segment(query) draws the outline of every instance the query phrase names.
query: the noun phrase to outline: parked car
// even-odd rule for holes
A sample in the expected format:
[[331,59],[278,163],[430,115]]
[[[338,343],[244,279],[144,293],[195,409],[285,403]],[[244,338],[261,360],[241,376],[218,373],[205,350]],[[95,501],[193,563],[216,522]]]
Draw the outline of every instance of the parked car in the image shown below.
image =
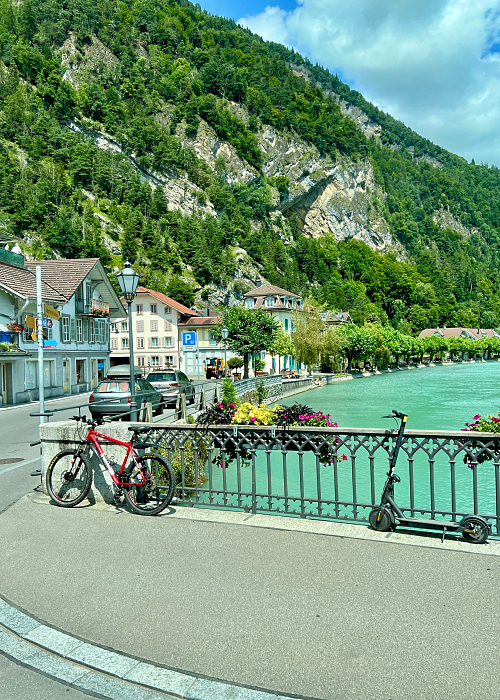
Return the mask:
[[[131,374],[129,365],[120,365],[110,368],[105,379],[100,382],[89,397],[89,407],[92,417],[100,417],[104,415],[117,415],[130,412],[131,408]],[[157,415],[162,413],[165,405],[161,394],[147,380],[142,377],[143,371],[140,367],[135,367],[135,391],[137,410],[145,402],[151,403],[153,414]],[[130,414],[123,417],[130,421]]]
[[194,404],[195,400],[195,389],[191,380],[182,372],[178,370],[160,370],[149,373],[146,380],[161,393],[166,406],[175,406],[178,395],[184,393],[186,397],[186,404]]

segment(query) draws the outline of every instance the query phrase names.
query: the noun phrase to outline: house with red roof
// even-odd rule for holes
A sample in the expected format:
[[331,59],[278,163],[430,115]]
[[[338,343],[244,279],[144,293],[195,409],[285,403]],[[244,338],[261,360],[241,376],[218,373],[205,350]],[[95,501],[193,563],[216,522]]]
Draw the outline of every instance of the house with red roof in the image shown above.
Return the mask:
[[[180,369],[181,358],[179,344],[179,324],[199,315],[198,313],[160,292],[139,286],[132,307],[132,317],[130,321],[133,325],[134,351],[134,363],[147,371],[155,369],[163,369],[171,367]],[[128,364],[129,360],[129,320],[126,316],[110,324],[110,365]]]

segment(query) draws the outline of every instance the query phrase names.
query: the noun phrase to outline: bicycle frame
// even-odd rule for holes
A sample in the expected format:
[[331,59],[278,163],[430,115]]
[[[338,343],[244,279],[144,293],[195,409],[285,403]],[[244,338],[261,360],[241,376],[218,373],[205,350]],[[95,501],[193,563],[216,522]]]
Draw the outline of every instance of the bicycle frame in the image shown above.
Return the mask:
[[[86,438],[87,447],[93,446],[105,468],[109,473],[111,478],[115,484],[120,486],[133,485],[138,486],[138,481],[125,481],[119,478],[123,473],[130,456],[131,456],[141,478],[142,485],[146,486],[146,481],[144,476],[140,470],[135,450],[132,442],[125,442],[102,434],[92,429],[90,429]],[[118,473],[113,468],[106,456],[98,439],[127,448],[127,451]],[[126,478],[130,479],[130,474],[126,474]]]

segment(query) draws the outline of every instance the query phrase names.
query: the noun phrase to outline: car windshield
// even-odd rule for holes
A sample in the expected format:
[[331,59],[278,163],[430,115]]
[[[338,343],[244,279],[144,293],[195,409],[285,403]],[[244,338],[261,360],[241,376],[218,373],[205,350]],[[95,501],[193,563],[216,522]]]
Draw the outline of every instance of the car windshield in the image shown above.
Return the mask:
[[97,389],[97,393],[123,393],[130,392],[130,383],[127,381],[119,381],[107,380],[102,382],[98,385]]
[[160,372],[148,375],[147,380],[148,382],[155,381],[172,381],[172,382],[176,381],[176,377],[174,372]]

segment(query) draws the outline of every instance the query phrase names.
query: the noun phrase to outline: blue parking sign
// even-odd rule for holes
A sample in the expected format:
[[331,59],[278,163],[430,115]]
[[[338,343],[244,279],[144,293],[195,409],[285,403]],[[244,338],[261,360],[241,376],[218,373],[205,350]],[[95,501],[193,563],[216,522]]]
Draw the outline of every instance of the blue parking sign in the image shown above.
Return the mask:
[[183,332],[182,335],[182,345],[185,347],[195,347],[196,345],[196,332]]

